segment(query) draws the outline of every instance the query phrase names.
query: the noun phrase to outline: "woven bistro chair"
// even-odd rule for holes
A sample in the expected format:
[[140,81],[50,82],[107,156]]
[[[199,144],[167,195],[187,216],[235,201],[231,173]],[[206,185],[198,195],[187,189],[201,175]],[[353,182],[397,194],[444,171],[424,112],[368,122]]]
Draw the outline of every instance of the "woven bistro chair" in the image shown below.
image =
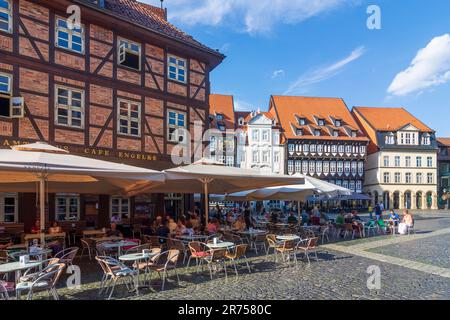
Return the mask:
[[[171,249],[161,253],[157,257],[158,263],[150,266],[151,271],[156,271],[159,275],[162,280],[162,284],[161,291],[164,291],[165,283],[169,274],[169,271],[173,270],[176,275],[178,284],[180,283],[179,275],[177,269],[178,260],[180,251],[176,249]],[[161,277],[162,273],[162,279]]]
[[180,251],[180,255],[181,253],[183,256],[183,264],[184,266],[189,250],[183,241],[176,239],[169,238],[168,243],[167,241],[167,246],[169,250],[172,249],[176,249]]
[[210,273],[210,277],[212,281],[213,278],[213,274],[212,276],[213,268],[216,272],[218,268],[219,267],[223,267],[225,275],[226,280],[227,278],[226,261],[226,257],[227,249],[212,249],[214,250],[210,250],[210,254],[204,257],[203,258],[202,260],[206,262]]
[[264,252],[267,252],[266,239],[266,234],[256,234],[251,241],[251,247],[255,249],[256,254],[258,254],[258,246],[260,249],[264,249]]
[[107,295],[110,288],[110,291],[107,299],[110,300],[114,291],[116,285],[120,280],[125,284],[128,290],[133,286],[134,280],[135,275],[136,277],[136,272],[117,260],[113,258],[104,256],[100,257],[96,256],[96,259],[102,268],[104,272],[102,280],[100,286],[99,295],[105,290]]
[[84,251],[87,250],[89,258],[89,260],[92,260],[92,250],[95,250],[95,242],[93,239],[89,238],[81,238],[80,240],[82,248],[81,255],[80,253],[80,258],[84,257],[83,256]]
[[289,263],[291,254],[295,253],[296,243],[295,241],[291,240],[287,240],[283,241],[275,247],[275,251],[281,254],[282,258],[285,263],[286,259]]
[[317,262],[318,260],[317,252],[319,237],[314,237],[316,238],[313,238],[301,241],[298,243],[295,249],[296,253],[301,252],[299,253],[304,253],[305,257],[307,258],[308,264],[309,266],[310,264],[309,252],[314,252],[316,260]]
[[59,258],[61,263],[63,263],[70,267],[73,265],[73,261],[77,254],[79,249],[78,247],[73,247],[69,248],[62,250],[55,255],[54,258]]
[[28,281],[19,282],[16,286],[16,299],[19,301],[23,292],[28,292],[27,300],[32,300],[34,293],[42,291],[46,291],[56,300],[60,300],[56,289],[56,285],[62,274],[66,266],[64,263],[58,263],[54,264],[50,264],[44,269],[40,272],[36,274],[35,278],[31,279]]
[[246,256],[246,252],[248,245],[246,244],[241,244],[234,247],[234,250],[226,252],[225,257],[230,260],[233,263],[236,275],[237,276],[238,276],[237,263],[237,261],[242,260],[244,260],[248,269],[249,273],[251,273],[251,269]]
[[188,260],[187,267],[189,267],[191,259],[193,258],[196,260],[197,272],[198,273],[199,266],[202,266],[202,270],[203,270],[203,266],[202,264],[204,256],[205,257],[209,255],[210,255],[209,248],[205,245],[207,244],[197,241],[193,241],[188,243],[188,247],[190,251],[190,256]]

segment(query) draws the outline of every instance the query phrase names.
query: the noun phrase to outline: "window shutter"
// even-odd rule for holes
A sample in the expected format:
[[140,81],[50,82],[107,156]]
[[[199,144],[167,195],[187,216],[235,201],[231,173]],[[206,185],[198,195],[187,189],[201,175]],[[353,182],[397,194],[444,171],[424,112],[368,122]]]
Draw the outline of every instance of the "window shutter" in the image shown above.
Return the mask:
[[13,118],[23,118],[24,116],[24,98],[22,97],[12,97],[10,101],[10,117]]
[[126,59],[126,43],[122,42],[119,47],[119,63],[122,64]]

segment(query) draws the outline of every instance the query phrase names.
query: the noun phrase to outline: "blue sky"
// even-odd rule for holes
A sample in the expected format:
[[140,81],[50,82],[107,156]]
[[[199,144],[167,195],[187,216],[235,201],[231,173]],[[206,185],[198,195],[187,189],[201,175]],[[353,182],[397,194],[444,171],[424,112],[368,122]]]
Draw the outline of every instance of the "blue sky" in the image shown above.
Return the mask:
[[[343,97],[348,106],[403,106],[438,132],[438,136],[450,136],[450,0],[376,0],[370,1],[358,0],[166,0],[170,21],[212,48],[220,49],[228,58],[211,74],[212,93],[234,94],[238,109],[267,109],[270,94],[282,94],[333,97]],[[369,5],[378,5],[381,10],[381,30],[369,30],[365,24],[369,16],[366,11]],[[145,1],[158,5],[158,0]]]

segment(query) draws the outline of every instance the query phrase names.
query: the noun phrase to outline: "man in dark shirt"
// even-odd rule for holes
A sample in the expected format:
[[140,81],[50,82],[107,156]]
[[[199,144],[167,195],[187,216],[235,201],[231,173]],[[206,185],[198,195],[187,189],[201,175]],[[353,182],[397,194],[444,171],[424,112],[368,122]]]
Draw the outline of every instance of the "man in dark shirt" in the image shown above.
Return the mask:
[[253,223],[252,225],[251,216],[251,212],[249,206],[246,206],[244,212],[244,217],[247,229],[251,227],[252,227]]
[[291,212],[287,220],[288,224],[296,224],[298,223],[298,219],[295,217],[294,212]]
[[168,221],[166,220],[157,228],[156,233],[157,237],[158,236],[159,243],[163,244],[166,243],[166,239],[169,235],[170,234],[170,230],[168,227]]

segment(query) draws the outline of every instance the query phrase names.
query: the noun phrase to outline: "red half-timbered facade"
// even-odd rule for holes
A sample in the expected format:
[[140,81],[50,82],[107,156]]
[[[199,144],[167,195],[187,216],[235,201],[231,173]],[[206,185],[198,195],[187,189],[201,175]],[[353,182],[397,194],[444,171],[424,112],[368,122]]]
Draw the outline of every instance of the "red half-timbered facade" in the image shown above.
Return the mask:
[[[72,153],[159,170],[173,166],[170,157],[172,148],[187,136],[179,136],[175,130],[182,127],[191,132],[194,122],[201,122],[204,129],[209,115],[210,72],[223,60],[223,55],[203,45],[169,23],[166,10],[131,0],[0,0],[0,147],[7,148],[12,145],[36,141],[44,141],[68,150]],[[51,195],[48,207],[50,220],[89,222],[87,215],[96,215],[92,223],[102,226],[107,225],[112,211],[122,211],[124,219],[132,221],[138,206],[144,212],[161,201],[163,196],[149,195],[145,200],[129,199],[117,201],[109,196],[91,197],[87,195]],[[25,223],[25,230],[31,226],[32,220],[25,211],[34,210],[31,194],[0,195],[0,205],[16,200],[14,223]],[[75,4],[80,10],[81,24],[70,28],[68,7]],[[10,222],[5,220],[7,210],[0,211],[0,223]],[[166,201],[178,199],[172,195]],[[67,214],[64,220],[64,205]]]

